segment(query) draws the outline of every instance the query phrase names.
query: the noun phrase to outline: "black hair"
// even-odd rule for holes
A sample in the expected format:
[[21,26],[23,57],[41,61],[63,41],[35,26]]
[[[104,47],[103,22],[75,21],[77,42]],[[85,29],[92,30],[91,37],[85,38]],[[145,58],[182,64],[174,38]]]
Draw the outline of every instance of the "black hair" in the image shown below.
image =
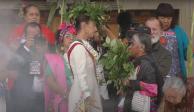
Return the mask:
[[47,40],[41,35],[37,36],[34,38],[34,41],[35,45],[43,45],[47,44]]
[[172,17],[172,20],[170,28],[174,28],[176,24],[175,15],[175,9],[173,8],[171,4],[167,3],[160,3],[157,8],[155,14],[156,12],[156,16],[158,19],[159,16],[168,17]]
[[32,28],[38,27],[41,31],[41,27],[39,23],[35,22],[29,22],[31,23],[27,23],[24,28],[24,34],[27,35],[27,31],[28,27],[34,27]]
[[79,31],[81,27],[81,23],[84,22],[88,23],[91,19],[90,16],[87,15],[83,13],[83,14],[78,15],[77,19],[76,17],[75,19],[75,23],[74,24],[77,31]]
[[169,17],[173,17],[175,13],[175,11],[172,6],[171,4],[165,3],[160,3],[157,8],[156,11],[156,15],[159,16]]
[[29,4],[25,6],[22,10],[24,15],[26,15],[28,11],[29,8],[34,7],[36,7],[39,11],[39,7],[37,5],[33,4]]
[[56,46],[59,46],[60,42],[60,35],[61,29],[60,29],[56,31],[55,36],[56,44],[55,42]]
[[119,14],[117,18],[117,23],[119,24],[120,28],[120,38],[123,38],[121,39],[125,38],[125,35],[126,33],[130,28],[132,24],[132,19],[130,18],[132,18],[130,14],[128,13],[130,12],[123,12],[119,13]]

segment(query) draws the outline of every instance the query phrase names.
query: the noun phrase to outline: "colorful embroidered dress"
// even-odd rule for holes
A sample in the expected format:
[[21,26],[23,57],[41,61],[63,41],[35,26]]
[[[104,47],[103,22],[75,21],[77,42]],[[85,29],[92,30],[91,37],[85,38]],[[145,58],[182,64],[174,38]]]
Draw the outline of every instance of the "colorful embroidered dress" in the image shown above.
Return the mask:
[[180,67],[179,57],[178,50],[178,44],[175,33],[172,31],[167,31],[166,33],[165,31],[163,37],[160,38],[165,38],[166,42],[161,44],[168,50],[169,51],[170,51],[172,58],[172,64],[170,70],[168,74],[168,76],[180,75],[181,72]]

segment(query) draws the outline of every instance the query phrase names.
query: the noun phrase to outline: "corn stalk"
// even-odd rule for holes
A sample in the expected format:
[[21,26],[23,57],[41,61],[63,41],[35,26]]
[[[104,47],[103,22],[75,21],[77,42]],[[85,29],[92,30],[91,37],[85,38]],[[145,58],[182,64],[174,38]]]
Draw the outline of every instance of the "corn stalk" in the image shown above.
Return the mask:
[[60,11],[61,21],[60,20],[61,24],[62,24],[64,20],[64,16],[63,16],[66,11],[66,0],[62,0],[60,7]]
[[192,60],[193,62],[192,55],[193,57],[192,46],[193,48],[192,43],[193,34],[194,26],[194,12],[193,10],[192,20],[191,29],[191,33],[189,41],[188,52],[187,52],[188,66],[188,76],[191,76],[192,74]]
[[58,8],[59,9],[60,8],[60,10],[59,11],[61,12],[59,12],[60,14],[60,18],[61,16],[60,22],[62,23],[64,20],[64,16],[63,16],[66,12],[66,0],[57,0],[57,2],[54,2],[51,6],[51,7],[48,18],[47,23],[47,24],[50,28],[50,26],[55,16],[55,14]]
[[57,3],[54,2],[51,6],[48,18],[47,23],[47,25],[49,28],[54,18],[57,8]]

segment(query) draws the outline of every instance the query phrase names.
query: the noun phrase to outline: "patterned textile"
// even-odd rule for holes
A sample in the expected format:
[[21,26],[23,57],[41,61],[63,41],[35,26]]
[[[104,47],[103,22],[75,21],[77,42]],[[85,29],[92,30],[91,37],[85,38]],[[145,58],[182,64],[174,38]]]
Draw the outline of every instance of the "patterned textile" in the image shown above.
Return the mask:
[[160,38],[165,38],[166,40],[166,42],[161,44],[165,47],[165,48],[171,52],[172,60],[172,64],[170,70],[168,74],[168,76],[179,75],[180,75],[181,72],[180,69],[179,57],[178,50],[178,45],[176,37],[174,32],[170,31],[167,31],[166,33],[165,31],[163,37]]

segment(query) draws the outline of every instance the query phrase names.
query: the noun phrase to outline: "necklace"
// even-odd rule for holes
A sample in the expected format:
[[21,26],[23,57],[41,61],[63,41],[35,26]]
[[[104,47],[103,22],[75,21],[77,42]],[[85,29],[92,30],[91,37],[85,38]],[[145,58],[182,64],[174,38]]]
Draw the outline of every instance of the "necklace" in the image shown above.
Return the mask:
[[94,57],[96,61],[98,61],[100,57],[100,54],[95,50],[94,49],[89,43],[90,42],[84,41],[82,41],[83,44],[86,48]]

